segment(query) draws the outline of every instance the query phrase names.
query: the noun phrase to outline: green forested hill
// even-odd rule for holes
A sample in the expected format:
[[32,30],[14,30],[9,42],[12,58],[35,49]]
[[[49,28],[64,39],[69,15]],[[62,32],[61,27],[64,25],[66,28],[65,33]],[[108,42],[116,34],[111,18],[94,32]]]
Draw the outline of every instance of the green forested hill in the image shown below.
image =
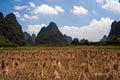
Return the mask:
[[17,45],[21,45],[21,41],[23,44],[24,40],[24,36],[22,31],[22,27],[21,26],[16,19],[15,15],[12,13],[8,14],[5,18],[1,12],[0,13],[0,36],[1,36],[5,37],[3,38],[7,40],[5,41],[8,41]]

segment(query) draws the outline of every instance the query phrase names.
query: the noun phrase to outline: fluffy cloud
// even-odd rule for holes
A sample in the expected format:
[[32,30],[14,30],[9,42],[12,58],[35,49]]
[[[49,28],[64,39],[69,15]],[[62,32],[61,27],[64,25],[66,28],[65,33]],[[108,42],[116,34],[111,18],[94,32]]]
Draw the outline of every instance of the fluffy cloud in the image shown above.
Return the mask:
[[63,9],[59,6],[56,5],[55,8],[55,10],[60,12],[64,12],[64,9]]
[[35,6],[35,4],[33,2],[29,2],[29,5],[34,8]]
[[17,10],[20,10],[29,9],[28,6],[15,6],[13,7]]
[[58,14],[60,12],[64,12],[64,9],[63,9],[59,6],[52,7],[46,4],[42,4],[42,5],[36,7],[34,11],[32,12],[36,14],[42,13],[40,14]]
[[26,19],[31,20],[39,19],[39,17],[34,15],[31,15],[31,16],[27,14],[23,14],[25,15],[21,16],[22,15],[18,12],[13,12],[16,16],[18,18],[22,21],[26,21]]
[[24,14],[23,16],[24,18],[29,20],[38,19],[38,17],[34,15],[31,16],[27,14]]
[[13,12],[16,16],[16,17],[20,19],[20,21],[26,21],[26,19],[22,17],[20,13],[18,12]]
[[44,24],[38,24],[34,25],[28,25],[27,32],[31,34],[33,34],[33,33],[37,35],[39,31],[40,31],[42,27],[47,26]]
[[25,22],[27,20],[24,18],[19,18],[21,22],[22,21]]
[[[37,19],[35,20],[39,19],[38,15],[32,14],[30,15],[26,14],[20,15],[20,13],[16,11],[17,12],[13,12],[16,16],[17,18],[18,16],[19,20],[23,21],[32,20],[34,20]],[[36,6],[33,2],[29,2],[29,5],[21,6],[14,6],[14,9],[19,11],[22,10],[29,10],[30,12],[28,13],[32,12],[30,11],[36,7]],[[26,20],[26,19],[27,19],[28,20]]]
[[16,16],[16,17],[20,18],[21,16],[19,12],[13,12]]
[[41,4],[40,6],[36,6],[33,2],[29,2],[29,5],[24,5],[26,6],[22,5],[24,6],[14,6],[15,11],[16,10],[20,10],[18,11],[23,10],[28,10],[30,14],[31,13],[34,13],[35,15],[40,14],[50,14],[54,15],[55,13],[55,15],[61,12],[64,12],[64,9],[61,7],[57,5],[53,7],[46,4]]
[[104,35],[108,35],[108,34],[110,30],[111,23],[114,21],[109,18],[101,18],[101,20],[99,21],[95,20],[97,19],[92,20],[90,24],[86,26],[78,27],[72,26],[68,26],[60,27],[60,31],[65,34],[72,36],[73,38],[78,37],[76,38],[83,39],[84,38],[89,40],[92,41],[99,41],[103,36]]
[[29,2],[29,5],[25,5],[21,6],[17,5],[19,6],[14,6],[15,11],[16,10],[20,10],[18,11],[23,10],[31,10],[31,8],[35,8],[36,6],[33,2]]
[[119,13],[120,15],[120,5],[119,0],[106,0],[106,3],[102,5],[102,8],[112,12],[115,13]]
[[88,14],[88,10],[81,6],[80,7],[78,6],[73,6],[73,10],[72,8],[71,12],[76,15]]

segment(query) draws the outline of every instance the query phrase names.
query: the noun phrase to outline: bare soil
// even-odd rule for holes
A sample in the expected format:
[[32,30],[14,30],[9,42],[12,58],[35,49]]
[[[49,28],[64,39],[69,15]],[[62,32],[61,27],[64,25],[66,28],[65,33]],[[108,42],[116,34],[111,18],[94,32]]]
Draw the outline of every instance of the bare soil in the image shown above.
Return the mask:
[[84,48],[78,48],[60,47],[56,47],[58,48],[52,47],[46,47],[48,48],[43,48],[31,50],[6,50],[0,51],[0,80],[120,80],[120,54],[107,51],[94,49]]

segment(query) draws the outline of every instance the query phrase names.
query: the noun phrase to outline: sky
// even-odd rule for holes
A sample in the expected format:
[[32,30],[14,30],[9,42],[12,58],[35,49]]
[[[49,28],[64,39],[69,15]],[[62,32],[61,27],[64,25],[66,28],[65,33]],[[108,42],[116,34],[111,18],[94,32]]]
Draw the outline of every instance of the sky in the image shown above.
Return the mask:
[[99,41],[104,35],[108,35],[111,27],[111,24],[114,20],[119,21],[120,19],[120,1],[118,0],[0,0],[0,10],[4,15],[5,16],[9,13],[13,12],[16,15],[17,19],[21,25],[23,30],[23,31],[27,31],[28,33],[33,34],[33,33],[37,35],[37,34],[41,29],[43,26],[47,26],[51,21],[56,23],[59,29],[62,33],[72,37],[72,38],[87,39],[90,41]]

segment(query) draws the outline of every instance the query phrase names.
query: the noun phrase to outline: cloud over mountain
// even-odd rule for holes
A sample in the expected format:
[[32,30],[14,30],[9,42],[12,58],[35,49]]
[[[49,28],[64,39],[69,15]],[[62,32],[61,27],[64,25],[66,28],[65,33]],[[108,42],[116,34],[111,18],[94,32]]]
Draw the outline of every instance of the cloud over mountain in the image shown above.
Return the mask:
[[[95,19],[92,20],[89,25],[79,27],[75,26],[67,26],[59,27],[59,30],[64,34],[70,35],[71,37],[75,38],[76,37],[80,39],[85,38],[91,41],[99,41],[103,36],[104,35],[108,35],[108,34],[110,30],[111,22],[112,24],[113,20],[109,18],[101,18],[99,21]],[[32,33],[37,34],[42,27],[47,25],[45,24],[40,24],[42,25],[36,24],[38,25],[28,25],[27,31],[32,34]]]
[[60,31],[65,34],[70,35],[74,38],[76,37],[80,39],[84,39],[83,38],[87,39],[91,41],[99,41],[103,36],[104,35],[108,35],[108,34],[110,30],[110,26],[113,21],[112,19],[108,18],[101,18],[98,22],[96,19],[92,20],[90,24],[85,26],[80,27],[72,26],[68,26],[60,27]]
[[34,25],[28,25],[27,30],[25,30],[31,34],[33,34],[33,33],[37,35],[38,33],[41,29],[43,27],[48,26],[45,24],[38,24]]

